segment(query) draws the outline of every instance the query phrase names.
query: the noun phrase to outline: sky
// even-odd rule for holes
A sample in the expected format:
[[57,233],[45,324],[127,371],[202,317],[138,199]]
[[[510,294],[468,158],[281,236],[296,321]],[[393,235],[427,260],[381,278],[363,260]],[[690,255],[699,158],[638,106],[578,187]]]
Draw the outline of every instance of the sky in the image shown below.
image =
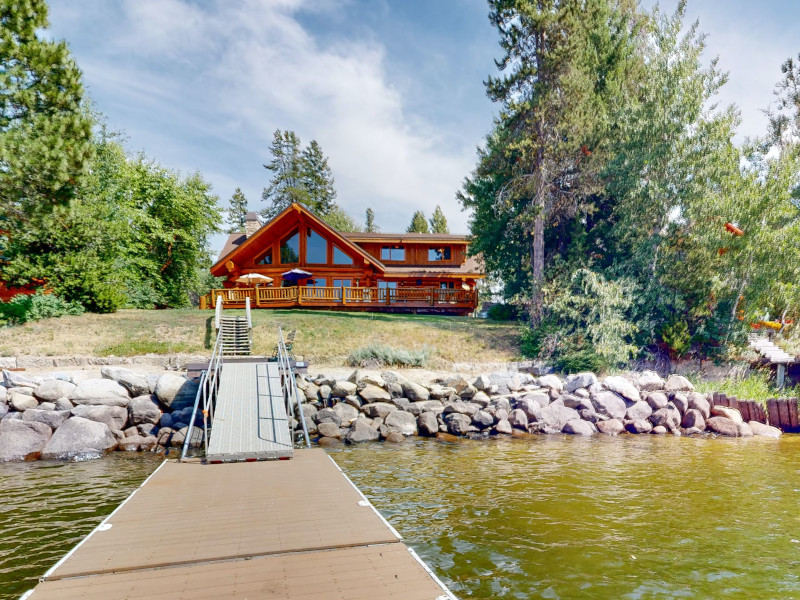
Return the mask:
[[[242,188],[253,211],[262,208],[261,193],[268,180],[269,145],[275,129],[294,130],[305,144],[315,138],[329,158],[341,207],[362,223],[366,209],[371,207],[383,232],[405,231],[416,209],[430,216],[436,204],[442,205],[453,233],[468,233],[468,215],[461,211],[455,194],[476,163],[476,149],[490,130],[497,107],[486,97],[483,81],[497,70],[493,61],[501,55],[484,0],[50,0],[50,35],[67,41],[82,71],[90,97],[113,129],[125,132],[129,151],[142,151],[165,166],[184,172],[198,171],[210,182],[224,207],[237,186]],[[782,61],[800,52],[800,3],[795,0],[689,0],[689,14],[708,35],[706,61],[716,56],[731,78],[719,96],[720,104],[737,104],[742,114],[740,137],[763,134],[766,120],[759,110],[770,104]],[[672,13],[678,0],[663,0],[662,9]],[[212,242],[221,248],[222,236]]]

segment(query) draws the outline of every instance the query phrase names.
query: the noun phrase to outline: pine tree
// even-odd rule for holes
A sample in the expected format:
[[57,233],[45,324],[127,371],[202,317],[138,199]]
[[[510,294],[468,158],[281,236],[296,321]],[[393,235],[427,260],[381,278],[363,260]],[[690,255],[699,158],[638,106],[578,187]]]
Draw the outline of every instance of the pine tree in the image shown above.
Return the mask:
[[366,232],[374,233],[374,232],[379,232],[380,228],[374,224],[374,211],[370,208],[366,208],[366,223],[365,228]]
[[46,0],[0,0],[0,136],[0,211],[7,217],[23,217],[30,210],[44,208],[73,199],[83,177],[88,174],[93,153],[92,136],[92,119],[82,104],[83,94],[80,71],[70,56],[66,43],[53,41],[37,33],[48,26]]
[[245,227],[245,223],[248,205],[247,200],[241,189],[238,186],[229,201],[229,207],[226,211],[226,223],[228,226],[227,233],[243,232]]
[[449,230],[447,220],[440,206],[437,204],[434,212],[429,221],[430,223],[430,229],[431,233],[446,234],[450,234]]
[[324,217],[331,212],[335,205],[336,191],[334,187],[334,181],[328,161],[315,139],[302,152],[302,183],[308,195],[308,206],[320,216]]
[[278,129],[273,133],[273,141],[270,147],[271,161],[263,166],[272,173],[269,185],[263,190],[262,199],[269,204],[261,212],[262,216],[269,220],[275,217],[293,202],[309,203],[310,195],[304,183],[304,166],[300,140],[294,131],[282,131]]
[[416,211],[413,216],[411,223],[408,228],[406,232],[413,233],[429,233],[428,223],[422,211]]

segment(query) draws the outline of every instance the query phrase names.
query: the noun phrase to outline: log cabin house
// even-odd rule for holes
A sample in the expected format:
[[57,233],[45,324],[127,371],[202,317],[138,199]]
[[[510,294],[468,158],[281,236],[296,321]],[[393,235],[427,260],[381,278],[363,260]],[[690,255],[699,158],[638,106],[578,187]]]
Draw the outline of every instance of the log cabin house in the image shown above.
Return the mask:
[[[225,307],[243,307],[248,297],[252,308],[311,308],[392,312],[420,312],[465,315],[475,311],[478,302],[477,281],[485,277],[479,260],[468,255],[469,238],[462,235],[405,233],[343,233],[332,228],[305,206],[294,203],[263,226],[255,213],[248,213],[244,232],[231,234],[211,272],[216,277],[226,277],[222,287],[201,298],[201,308],[214,308],[220,296]],[[238,281],[247,274],[259,274],[272,279],[271,283],[255,285]]]

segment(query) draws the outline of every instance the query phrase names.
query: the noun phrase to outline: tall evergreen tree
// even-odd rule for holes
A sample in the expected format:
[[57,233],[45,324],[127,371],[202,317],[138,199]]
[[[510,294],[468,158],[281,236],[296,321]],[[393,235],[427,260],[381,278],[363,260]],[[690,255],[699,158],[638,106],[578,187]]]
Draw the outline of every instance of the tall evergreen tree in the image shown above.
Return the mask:
[[335,205],[336,192],[332,172],[328,164],[328,160],[316,140],[312,140],[302,153],[302,183],[308,195],[308,204],[319,216],[324,217],[331,212]]
[[428,223],[422,211],[416,211],[413,216],[410,224],[406,232],[413,233],[429,233]]
[[282,131],[278,128],[273,135],[273,140],[269,150],[272,158],[264,167],[272,173],[269,184],[262,193],[262,199],[267,203],[267,207],[260,212],[268,220],[275,217],[293,202],[309,203],[310,195],[304,180],[304,164],[299,137],[292,131]]
[[365,231],[373,233],[373,232],[377,232],[381,229],[375,225],[374,218],[374,211],[370,208],[366,208],[366,216]]
[[41,209],[73,199],[82,177],[88,173],[92,156],[92,120],[82,106],[83,90],[80,71],[70,56],[65,42],[50,40],[38,33],[48,25],[46,0],[0,0],[0,210],[6,218],[20,218],[33,209]]
[[228,226],[227,233],[243,232],[245,227],[245,223],[248,206],[247,200],[241,188],[237,187],[229,202],[229,207],[226,211],[226,223]]
[[434,212],[430,220],[430,229],[431,233],[450,234],[449,230],[447,220],[439,204],[437,204]]

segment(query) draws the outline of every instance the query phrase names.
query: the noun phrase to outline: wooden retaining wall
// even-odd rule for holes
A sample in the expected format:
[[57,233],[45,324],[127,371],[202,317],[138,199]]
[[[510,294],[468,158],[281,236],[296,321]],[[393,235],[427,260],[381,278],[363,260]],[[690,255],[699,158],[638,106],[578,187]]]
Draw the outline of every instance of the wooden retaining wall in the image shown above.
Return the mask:
[[724,406],[737,409],[741,413],[743,420],[747,422],[752,420],[771,425],[780,429],[785,432],[800,432],[800,420],[798,416],[798,398],[775,398],[766,400],[766,409],[762,404],[752,400],[740,400],[735,397],[729,397],[722,393],[714,392],[709,399],[712,406]]

